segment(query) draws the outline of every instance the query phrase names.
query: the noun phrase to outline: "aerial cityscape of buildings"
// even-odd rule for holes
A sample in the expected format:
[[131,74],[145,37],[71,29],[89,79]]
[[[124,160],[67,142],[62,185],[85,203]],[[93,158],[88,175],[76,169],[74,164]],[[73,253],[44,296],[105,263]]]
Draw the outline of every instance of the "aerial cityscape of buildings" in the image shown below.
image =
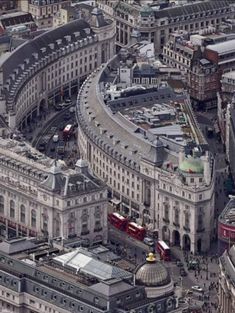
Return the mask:
[[2,0],[0,4],[0,312],[37,313],[66,313],[71,312],[104,313],[235,313],[235,46],[235,0]]

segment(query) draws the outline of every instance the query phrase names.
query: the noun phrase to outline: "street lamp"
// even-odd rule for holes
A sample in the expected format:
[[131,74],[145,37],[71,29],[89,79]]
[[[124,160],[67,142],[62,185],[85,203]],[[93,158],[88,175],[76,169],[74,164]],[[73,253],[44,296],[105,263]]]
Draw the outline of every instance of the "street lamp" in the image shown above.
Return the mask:
[[206,280],[208,280],[208,258],[206,258]]

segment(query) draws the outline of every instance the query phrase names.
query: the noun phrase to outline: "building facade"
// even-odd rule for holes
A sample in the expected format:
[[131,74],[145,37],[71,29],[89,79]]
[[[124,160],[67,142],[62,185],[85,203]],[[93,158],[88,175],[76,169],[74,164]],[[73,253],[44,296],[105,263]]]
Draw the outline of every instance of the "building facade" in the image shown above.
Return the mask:
[[57,101],[61,101],[62,95],[70,95],[77,92],[80,82],[90,73],[100,65],[114,55],[115,27],[111,21],[104,19],[102,13],[99,9],[95,9],[91,15],[91,25],[82,20],[77,20],[47,32],[24,44],[10,54],[4,57],[0,65],[0,98],[1,110],[0,114],[3,114],[8,124],[12,129],[17,128],[21,129],[34,117],[47,108],[50,102]]
[[232,245],[235,244],[235,228],[233,224],[234,218],[234,214],[235,200],[232,198],[227,204],[223,211],[220,215],[218,219],[218,246],[219,250],[222,254],[226,249],[229,250]]
[[28,1],[23,0],[19,0],[21,8],[21,10],[27,12],[31,13],[39,29],[40,28],[49,28],[53,26],[53,18],[56,13],[62,8],[65,8],[70,6],[71,4],[71,0],[53,0],[55,1],[47,0],[26,0]]
[[208,60],[204,58],[200,58],[192,63],[191,67],[188,73],[188,90],[191,98],[192,104],[199,108],[209,108],[207,109],[213,108],[217,106],[217,93],[220,87],[219,72],[217,66]]
[[52,160],[45,161],[45,163],[31,161],[30,158],[34,152],[28,147],[25,152],[20,151],[20,147],[16,142],[9,140],[6,141],[2,140],[0,149],[1,155],[1,193],[0,197],[1,207],[0,211],[1,229],[1,235],[8,237],[29,236],[53,238],[54,237],[68,238],[76,236],[89,240],[90,245],[96,242],[107,242],[107,194],[105,185],[90,174],[86,162],[81,160],[77,162],[76,171],[70,170],[55,164],[51,166]]
[[235,311],[235,289],[234,285],[235,273],[234,269],[235,263],[235,248],[233,245],[229,251],[225,251],[223,255],[221,256],[219,266],[220,264],[219,291],[219,303],[218,312],[221,313],[230,313]]
[[[206,153],[198,156],[188,157],[189,152],[181,151],[180,147],[164,137],[152,137],[147,130],[133,124],[118,111],[123,107],[128,107],[139,102],[147,104],[147,99],[144,95],[131,98],[114,100],[113,104],[109,103],[107,108],[101,93],[104,94],[104,84],[102,80],[116,63],[112,61],[103,68],[100,68],[86,79],[79,92],[77,108],[78,112],[78,142],[82,157],[86,159],[98,177],[106,181],[112,195],[121,204],[121,212],[136,218],[149,229],[158,231],[159,237],[173,244],[177,244],[193,252],[206,251],[209,247],[214,231],[213,219],[214,215],[214,168],[213,161],[210,155]],[[167,101],[168,96],[174,103],[174,97],[168,88],[162,87],[157,93],[148,94],[152,100]],[[204,146],[205,142],[195,123],[195,127],[193,132],[197,138],[197,142]],[[194,119],[189,108],[187,119]],[[189,105],[188,100],[185,106]]]
[[227,0],[219,1],[221,0],[202,1],[181,6],[175,6],[166,7],[170,4],[158,3],[155,8],[154,5],[149,5],[145,2],[134,5],[125,1],[97,1],[97,4],[109,15],[115,17],[117,30],[116,41],[118,45],[122,47],[129,44],[131,39],[131,35],[134,29],[138,29],[140,32],[142,40],[147,40],[150,42],[154,42],[156,52],[160,53],[165,43],[168,41],[170,34],[178,30],[184,30],[191,33],[194,33],[205,27],[211,26],[218,27],[224,19],[233,17],[233,1]]
[[[22,313],[34,313],[38,312],[53,313],[68,313],[73,312],[96,313],[148,313],[152,312],[167,313],[181,313],[183,309],[187,309],[187,305],[179,306],[174,291],[173,283],[167,269],[159,262],[154,262],[148,257],[146,263],[139,268],[136,274],[137,278],[136,283],[133,284],[133,274],[117,267],[98,260],[89,252],[82,249],[78,249],[69,253],[61,255],[50,260],[44,260],[44,264],[27,259],[22,261],[16,257],[11,257],[1,252],[0,255],[0,277],[2,278],[0,284],[0,305],[11,312]],[[148,274],[153,274],[152,277]]]

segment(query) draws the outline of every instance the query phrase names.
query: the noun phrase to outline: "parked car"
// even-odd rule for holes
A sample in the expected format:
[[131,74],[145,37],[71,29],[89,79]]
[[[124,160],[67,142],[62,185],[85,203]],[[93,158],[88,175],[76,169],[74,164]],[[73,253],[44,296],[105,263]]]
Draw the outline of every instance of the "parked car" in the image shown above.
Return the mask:
[[192,290],[197,292],[202,293],[204,292],[203,288],[199,286],[192,286],[191,288]]
[[144,243],[149,246],[154,246],[154,240],[151,238],[147,237],[146,236],[143,240]]

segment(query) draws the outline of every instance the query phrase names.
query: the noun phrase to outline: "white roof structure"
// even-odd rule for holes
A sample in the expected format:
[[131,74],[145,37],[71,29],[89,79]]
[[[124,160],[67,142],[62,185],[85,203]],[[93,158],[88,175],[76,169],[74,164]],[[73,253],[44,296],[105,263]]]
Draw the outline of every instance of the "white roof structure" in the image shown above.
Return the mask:
[[235,39],[227,41],[212,45],[208,45],[206,48],[210,50],[215,51],[219,54],[226,54],[235,51]]
[[71,252],[58,256],[53,259],[54,261],[59,263],[65,267],[74,269],[76,273],[80,272],[82,274],[91,276],[96,278],[99,280],[103,281],[115,278],[128,279],[132,278],[132,274],[115,266],[110,265],[100,261],[96,259],[94,255],[83,248],[79,248]]

